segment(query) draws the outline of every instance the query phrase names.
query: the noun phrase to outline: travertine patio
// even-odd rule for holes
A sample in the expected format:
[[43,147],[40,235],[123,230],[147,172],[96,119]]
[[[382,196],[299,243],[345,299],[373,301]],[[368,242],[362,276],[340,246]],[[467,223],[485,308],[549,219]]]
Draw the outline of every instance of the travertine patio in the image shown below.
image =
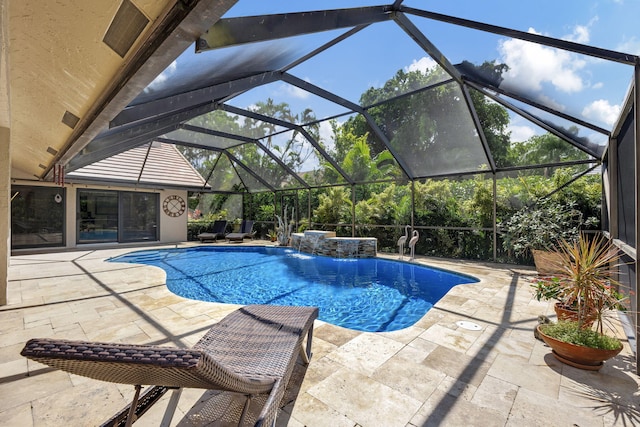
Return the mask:
[[[534,271],[511,266],[421,258],[417,262],[447,268],[476,276],[481,283],[457,286],[413,327],[393,333],[358,333],[318,321],[315,326],[312,364],[296,371],[277,425],[302,426],[581,426],[618,426],[640,425],[640,383],[627,341],[620,356],[607,362],[600,372],[583,371],[558,363],[544,344],[534,339],[532,331],[539,314],[552,314],[551,304],[535,302],[529,287]],[[0,426],[98,425],[123,407],[134,393],[131,386],[108,384],[51,370],[18,355],[27,338],[49,337],[191,346],[208,327],[238,306],[186,300],[169,292],[164,285],[164,272],[156,268],[103,262],[107,258],[127,252],[133,248],[121,248],[11,256],[9,275],[9,306],[0,307]],[[198,417],[194,403],[207,394],[200,390],[185,390],[172,425],[207,425]],[[135,424],[139,426],[158,425],[166,405],[167,395]],[[469,330],[457,325],[462,319],[481,326],[479,331]]]

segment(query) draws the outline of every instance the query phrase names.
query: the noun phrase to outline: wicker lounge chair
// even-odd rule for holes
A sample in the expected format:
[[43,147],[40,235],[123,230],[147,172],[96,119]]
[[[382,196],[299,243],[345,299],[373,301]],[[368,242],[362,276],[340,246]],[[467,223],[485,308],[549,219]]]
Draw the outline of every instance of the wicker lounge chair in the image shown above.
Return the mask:
[[247,237],[253,238],[255,234],[253,230],[253,220],[243,220],[241,224],[240,231],[238,232],[230,233],[225,236],[226,239],[230,241],[237,241],[241,242]]
[[197,237],[202,244],[206,241],[217,241],[218,238],[225,238],[225,232],[227,225],[227,220],[215,220],[211,232],[206,232],[198,234]]
[[[169,425],[179,399],[180,392],[183,387],[220,390],[219,397],[206,411],[211,417],[224,423],[233,420],[237,425],[274,426],[279,406],[299,353],[305,363],[309,363],[314,319],[319,315],[316,307],[302,307],[251,305],[236,310],[216,324],[191,348],[185,348],[71,341],[55,339],[33,339],[28,341],[21,353],[25,357],[74,374],[110,382],[135,385],[136,392],[131,404],[119,413],[121,419],[127,418],[127,426],[146,410],[137,408],[139,402],[148,399],[147,395],[162,388],[176,388],[167,408],[162,425]],[[143,397],[139,397],[141,385],[154,385]],[[114,421],[118,414],[107,425],[121,425],[122,420]],[[307,334],[306,352],[301,344]]]

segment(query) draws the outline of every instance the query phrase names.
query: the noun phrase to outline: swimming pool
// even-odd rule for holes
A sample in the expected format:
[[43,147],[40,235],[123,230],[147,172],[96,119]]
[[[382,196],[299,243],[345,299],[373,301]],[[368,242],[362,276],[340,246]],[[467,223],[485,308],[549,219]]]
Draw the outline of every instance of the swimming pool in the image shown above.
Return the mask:
[[289,248],[273,247],[236,246],[217,247],[201,247],[137,251],[108,260],[114,262],[124,262],[159,266],[167,272],[167,289],[182,297],[204,301],[238,304],[306,305],[319,307],[321,320],[340,326],[361,331],[379,332],[399,330],[413,325],[441,298],[455,285],[477,282],[473,277],[410,263],[377,258],[343,259],[303,254]]

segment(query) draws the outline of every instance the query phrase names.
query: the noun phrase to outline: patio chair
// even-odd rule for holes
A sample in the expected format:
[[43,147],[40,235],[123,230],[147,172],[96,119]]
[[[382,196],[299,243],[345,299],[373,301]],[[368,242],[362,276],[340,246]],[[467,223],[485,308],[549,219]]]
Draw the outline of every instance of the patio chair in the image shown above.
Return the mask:
[[246,237],[250,237],[252,240],[256,233],[253,230],[253,226],[254,220],[243,220],[241,224],[240,231],[238,232],[233,232],[226,235],[225,238],[229,241],[237,241],[242,242]]
[[[29,340],[20,354],[25,357],[74,374],[109,382],[135,385],[136,391],[132,402],[104,425],[121,425],[123,418],[129,425],[149,408],[138,408],[138,404],[150,399],[148,395],[154,392],[162,394],[169,388],[176,389],[170,400],[161,425],[169,425],[183,387],[200,388],[220,391],[207,408],[207,415],[214,421],[225,423],[232,422],[240,426],[272,426],[299,353],[306,365],[310,361],[313,324],[318,315],[317,307],[250,305],[234,311],[212,327],[192,348],[187,348],[74,341],[47,338]],[[144,396],[140,397],[141,385],[154,385]],[[301,344],[307,334],[306,351]]]
[[202,244],[206,241],[211,241],[216,242],[218,238],[225,238],[225,232],[227,225],[227,220],[215,220],[211,232],[206,232],[198,234],[197,238],[198,238]]

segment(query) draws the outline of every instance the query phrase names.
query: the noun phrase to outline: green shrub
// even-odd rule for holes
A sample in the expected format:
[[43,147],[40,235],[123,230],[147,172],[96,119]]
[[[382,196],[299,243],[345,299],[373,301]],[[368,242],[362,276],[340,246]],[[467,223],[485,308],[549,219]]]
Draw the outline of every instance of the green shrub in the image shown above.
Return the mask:
[[621,344],[617,338],[608,336],[591,329],[580,329],[577,322],[571,322],[559,321],[561,322],[542,325],[540,328],[544,334],[561,341],[577,345],[606,350],[616,350],[620,348]]
[[534,207],[516,212],[502,227],[504,248],[519,259],[531,260],[530,249],[551,250],[563,240],[572,241],[576,239],[583,224],[583,214],[575,208],[573,204],[561,204],[549,199],[544,199]]

